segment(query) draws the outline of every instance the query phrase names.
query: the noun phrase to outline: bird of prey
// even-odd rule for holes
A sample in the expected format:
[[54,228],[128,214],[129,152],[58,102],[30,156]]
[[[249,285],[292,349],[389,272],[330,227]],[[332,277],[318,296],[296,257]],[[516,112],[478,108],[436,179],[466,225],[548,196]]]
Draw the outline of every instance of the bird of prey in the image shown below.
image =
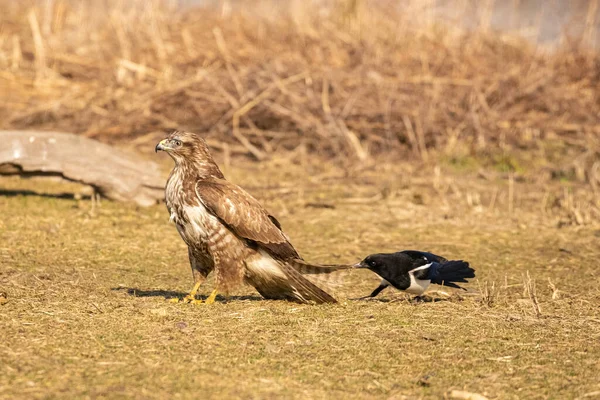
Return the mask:
[[366,298],[376,296],[384,289],[391,285],[397,289],[419,296],[424,293],[431,283],[462,289],[456,282],[467,282],[467,278],[475,278],[475,270],[469,267],[469,263],[461,260],[457,261],[450,261],[440,256],[431,253],[412,250],[406,250],[400,252],[385,254],[375,254],[367,256],[364,260],[353,267],[360,268],[365,268],[374,272],[382,278],[380,285]]
[[168,179],[165,192],[166,202],[171,221],[175,224],[180,235],[188,247],[188,253],[195,284],[189,294],[184,298],[185,302],[200,302],[195,299],[197,291],[210,272],[215,271],[216,287],[205,303],[212,304],[218,292],[227,293],[242,282],[250,283],[263,297],[270,299],[282,299],[304,303],[336,303],[335,298],[308,280],[303,274],[325,274],[351,266],[318,266],[304,262],[283,231],[278,220],[266,211],[257,200],[240,187],[227,181],[213,158],[205,141],[197,134],[181,131],[174,131],[158,144],[154,150],[167,152],[176,163]]

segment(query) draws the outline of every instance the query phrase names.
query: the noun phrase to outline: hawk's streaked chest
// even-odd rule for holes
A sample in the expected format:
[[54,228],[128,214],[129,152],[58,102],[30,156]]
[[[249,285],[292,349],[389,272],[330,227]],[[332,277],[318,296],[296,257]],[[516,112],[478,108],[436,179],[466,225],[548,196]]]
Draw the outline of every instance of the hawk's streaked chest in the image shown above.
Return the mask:
[[181,174],[173,173],[167,182],[166,191],[166,199],[167,207],[170,213],[170,220],[175,223],[180,234],[186,243],[189,245],[200,242],[206,243],[218,233],[222,225],[216,217],[206,209],[198,197],[195,191],[185,187],[182,181]]

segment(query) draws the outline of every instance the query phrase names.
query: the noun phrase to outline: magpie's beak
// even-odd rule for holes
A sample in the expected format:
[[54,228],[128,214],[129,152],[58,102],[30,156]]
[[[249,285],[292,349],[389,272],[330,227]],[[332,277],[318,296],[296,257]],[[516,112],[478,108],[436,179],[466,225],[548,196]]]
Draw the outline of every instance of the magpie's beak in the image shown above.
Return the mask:
[[155,148],[155,152],[162,151],[164,151],[169,148],[167,144],[168,139],[164,139],[158,143]]
[[360,262],[355,264],[354,263],[353,268],[367,268],[367,266],[362,262]]

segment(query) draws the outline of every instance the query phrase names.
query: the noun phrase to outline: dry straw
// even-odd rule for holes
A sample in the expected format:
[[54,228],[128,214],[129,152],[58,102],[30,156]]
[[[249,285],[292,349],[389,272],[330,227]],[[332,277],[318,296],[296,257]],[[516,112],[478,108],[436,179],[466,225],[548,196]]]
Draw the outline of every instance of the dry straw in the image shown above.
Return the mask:
[[202,9],[182,7],[175,1],[133,1],[0,0],[0,94],[2,128],[62,129],[112,142],[141,137],[149,139],[174,126],[204,133],[216,148],[264,159],[275,151],[307,149],[308,153],[359,161],[381,153],[411,155],[426,161],[432,152],[477,152],[534,146],[540,138],[558,139],[582,152],[581,171],[598,187],[598,143],[600,106],[596,95],[600,77],[599,58],[593,47],[597,33],[597,1],[591,1],[576,35],[563,37],[561,46],[549,52],[515,35],[494,33],[491,24],[495,2],[472,3],[459,0],[446,1],[448,11],[442,19],[433,1],[291,1],[275,7],[273,1],[217,2]]

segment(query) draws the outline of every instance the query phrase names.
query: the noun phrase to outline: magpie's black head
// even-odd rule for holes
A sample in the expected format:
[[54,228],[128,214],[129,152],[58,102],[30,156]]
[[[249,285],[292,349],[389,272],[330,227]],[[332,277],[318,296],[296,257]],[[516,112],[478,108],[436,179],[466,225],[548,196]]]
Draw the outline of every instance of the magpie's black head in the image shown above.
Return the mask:
[[354,266],[356,268],[365,268],[370,270],[382,276],[387,275],[387,272],[392,269],[396,261],[394,258],[394,254],[373,254],[368,256],[363,260],[359,263]]

